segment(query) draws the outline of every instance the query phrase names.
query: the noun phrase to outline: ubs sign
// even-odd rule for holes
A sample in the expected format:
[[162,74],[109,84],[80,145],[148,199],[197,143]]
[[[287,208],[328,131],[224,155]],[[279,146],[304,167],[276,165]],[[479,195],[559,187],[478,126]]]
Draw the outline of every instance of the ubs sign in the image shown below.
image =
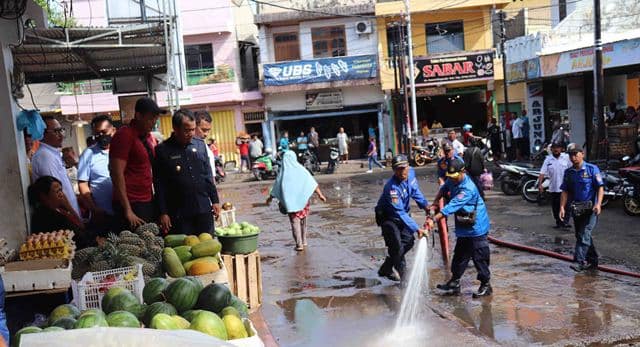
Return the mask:
[[472,52],[447,56],[437,56],[424,58],[416,60],[417,76],[414,82],[419,85],[437,84],[441,84],[449,82],[493,79],[494,72],[493,59],[493,51],[485,51],[481,52]]

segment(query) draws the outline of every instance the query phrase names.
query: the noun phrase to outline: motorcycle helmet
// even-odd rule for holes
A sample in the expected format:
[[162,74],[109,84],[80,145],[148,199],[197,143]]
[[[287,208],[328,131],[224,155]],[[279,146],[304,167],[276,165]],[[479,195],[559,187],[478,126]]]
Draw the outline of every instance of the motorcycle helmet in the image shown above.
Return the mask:
[[469,124],[465,124],[462,129],[465,131],[471,131],[472,127],[473,126]]

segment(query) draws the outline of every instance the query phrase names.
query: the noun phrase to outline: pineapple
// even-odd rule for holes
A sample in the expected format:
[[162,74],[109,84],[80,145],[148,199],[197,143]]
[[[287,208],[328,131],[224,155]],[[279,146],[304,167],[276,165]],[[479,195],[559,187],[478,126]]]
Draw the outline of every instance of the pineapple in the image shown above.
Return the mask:
[[148,261],[144,261],[142,265],[143,274],[150,276],[152,276],[156,274],[157,268],[156,264],[152,263]]
[[159,227],[154,223],[149,223],[139,226],[135,231],[136,235],[141,235],[145,231],[149,231],[154,235],[159,235],[160,233]]
[[118,245],[123,245],[123,244],[136,246],[142,248],[146,246],[144,241],[138,237],[137,236],[135,237],[121,237],[119,240]]
[[107,261],[103,260],[91,264],[90,266],[90,270],[93,272],[96,272],[110,270],[112,267]]
[[132,232],[128,230],[124,230],[119,233],[119,237],[123,238],[130,237],[137,237],[137,235]]
[[135,256],[137,257],[141,256],[143,252],[143,248],[141,248],[137,246],[129,244],[119,244],[117,247],[119,250],[131,256]]
[[94,255],[98,250],[98,248],[96,247],[87,247],[76,252],[74,260],[78,261],[80,263],[87,263]]

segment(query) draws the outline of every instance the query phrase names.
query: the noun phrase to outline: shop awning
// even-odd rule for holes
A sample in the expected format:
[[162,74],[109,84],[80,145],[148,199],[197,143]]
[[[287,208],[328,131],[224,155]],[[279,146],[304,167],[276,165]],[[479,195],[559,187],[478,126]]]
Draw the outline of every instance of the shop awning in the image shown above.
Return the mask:
[[141,24],[117,28],[48,28],[26,29],[23,42],[12,49],[16,66],[23,72],[27,83],[59,82],[64,81],[77,81],[89,79],[106,79],[118,76],[157,74],[166,72],[166,63],[167,59],[165,46],[164,27],[160,24]]
[[343,116],[356,115],[370,113],[377,113],[379,109],[375,108],[367,108],[369,109],[348,110],[344,111],[340,111],[320,113],[312,113],[293,115],[285,115],[281,116],[273,115],[268,118],[275,121],[280,120],[294,120],[314,118],[332,117]]

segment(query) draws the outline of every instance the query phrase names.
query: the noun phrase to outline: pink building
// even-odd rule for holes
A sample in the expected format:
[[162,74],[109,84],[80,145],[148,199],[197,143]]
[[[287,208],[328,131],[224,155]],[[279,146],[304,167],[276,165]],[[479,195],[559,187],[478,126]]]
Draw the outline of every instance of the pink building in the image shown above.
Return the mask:
[[[263,98],[257,87],[257,31],[248,1],[237,7],[231,0],[180,0],[178,6],[178,21],[182,39],[177,50],[185,56],[182,64],[183,88],[179,92],[179,106],[193,111],[202,110],[209,111],[213,119],[212,137],[216,139],[226,160],[238,160],[235,139],[237,132],[261,132],[264,115]],[[63,95],[60,99],[60,107],[63,115],[68,116],[80,115],[81,119],[89,121],[94,115],[109,113],[116,119],[121,116],[126,123],[132,116],[120,111],[128,94],[114,94],[112,80],[93,80],[61,85],[59,89]],[[138,23],[144,15],[151,20],[158,14],[149,3],[145,5],[144,1],[100,0],[75,0],[73,4],[73,16],[80,26],[91,26],[104,27]],[[166,138],[171,133],[170,116],[160,120],[160,130]],[[165,108],[168,104],[167,91],[157,91],[155,95],[159,105]],[[86,126],[77,131],[79,140],[90,133],[90,129]]]

